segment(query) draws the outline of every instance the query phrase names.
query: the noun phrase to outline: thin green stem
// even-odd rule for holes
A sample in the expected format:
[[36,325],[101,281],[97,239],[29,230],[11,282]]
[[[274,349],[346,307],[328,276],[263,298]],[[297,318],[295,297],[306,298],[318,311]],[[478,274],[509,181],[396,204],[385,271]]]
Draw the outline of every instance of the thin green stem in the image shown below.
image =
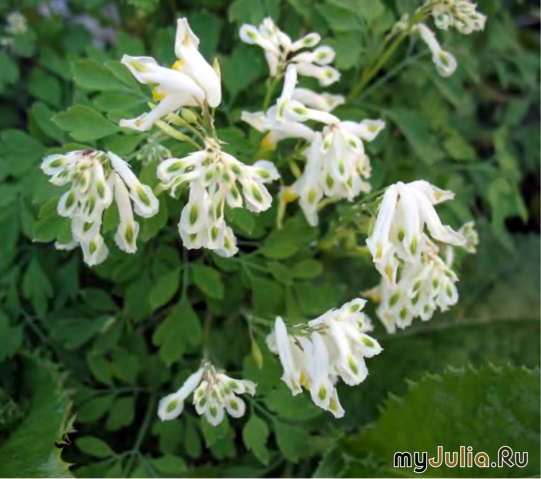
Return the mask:
[[279,79],[278,77],[272,77],[268,83],[267,85],[267,89],[266,94],[263,105],[263,111],[266,112],[270,105],[271,99],[272,99],[272,95],[278,83]]
[[136,456],[140,453],[140,449],[143,441],[148,431],[150,424],[151,419],[154,413],[155,405],[155,399],[153,395],[148,404],[143,421],[139,430],[134,446],[131,451],[131,455],[129,460],[126,466],[126,475],[129,475],[133,467]]

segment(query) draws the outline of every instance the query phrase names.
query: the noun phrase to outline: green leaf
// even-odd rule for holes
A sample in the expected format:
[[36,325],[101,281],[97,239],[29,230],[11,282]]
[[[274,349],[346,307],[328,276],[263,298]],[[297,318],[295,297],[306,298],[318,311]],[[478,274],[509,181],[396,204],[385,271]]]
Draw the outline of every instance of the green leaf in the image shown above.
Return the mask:
[[307,222],[302,218],[294,218],[285,222],[282,228],[274,230],[268,235],[259,251],[260,253],[269,258],[276,259],[284,259],[293,255],[317,236],[317,230],[309,226]]
[[240,24],[247,23],[258,25],[262,21],[266,14],[263,4],[260,0],[234,0],[230,5],[228,9],[228,16],[229,22],[236,22]]
[[72,62],[71,66],[74,80],[78,86],[89,90],[106,91],[121,91],[127,89],[125,84],[121,81],[109,70],[94,60],[90,59],[81,59]]
[[83,452],[91,456],[99,458],[105,458],[113,456],[115,453],[108,444],[101,439],[91,436],[85,436],[78,438],[75,442],[78,448]]
[[[540,390],[539,371],[507,366],[500,368],[485,366],[477,370],[470,367],[462,370],[450,369],[439,375],[424,376],[419,382],[410,384],[409,389],[404,397],[389,397],[376,423],[370,428],[365,428],[359,436],[350,438],[346,441],[347,447],[339,442],[338,451],[342,450],[343,454],[361,457],[366,454],[380,461],[383,467],[379,474],[388,475],[394,472],[393,457],[395,452],[427,451],[429,458],[437,458],[437,446],[442,446],[445,452],[459,452],[461,446],[472,446],[474,454],[485,452],[492,462],[497,460],[499,448],[504,445],[511,447],[513,451],[528,452],[528,465],[523,468],[498,467],[494,468],[466,467],[450,468],[443,464],[439,467],[428,466],[427,474],[433,477],[484,477],[535,476],[539,474],[539,449]],[[356,476],[359,472],[353,468],[342,472],[342,476]]]
[[211,425],[206,419],[205,417],[201,417],[200,420],[201,431],[205,440],[207,447],[210,447],[214,445],[228,434],[230,430],[230,426],[227,414],[222,422],[215,426]]
[[65,134],[50,120],[56,113],[44,103],[38,101],[32,104],[30,111],[30,116],[44,134],[53,139],[59,142],[64,142],[65,138]]
[[0,53],[0,93],[6,90],[6,86],[13,84],[18,80],[19,76],[19,69],[17,63],[9,56],[5,50],[1,50]]
[[199,319],[187,299],[183,298],[179,304],[168,314],[155,331],[152,338],[154,344],[160,347],[159,354],[165,364],[169,366],[173,363],[181,358],[185,350],[187,342],[195,346],[200,343],[202,336],[202,332]]
[[[249,45],[243,44],[238,44],[229,57],[221,57],[220,61],[223,81],[225,87],[230,94],[230,102],[241,92],[246,90],[255,80],[263,75],[265,71],[265,67],[263,57],[256,49]],[[251,4],[253,0],[248,0]]]
[[64,434],[67,430],[67,423],[69,416],[69,403],[61,387],[61,381],[57,372],[48,362],[29,357],[23,361],[24,367],[22,377],[22,382],[27,391],[29,404],[25,417],[0,445],[0,477],[72,477],[68,469],[69,465],[63,462],[60,457],[62,449],[55,446],[55,442],[62,442]]
[[156,310],[170,301],[178,290],[180,279],[180,269],[176,268],[168,273],[159,277],[150,290],[149,302],[152,310]]
[[119,127],[103,117],[102,115],[87,106],[81,105],[77,105],[70,107],[66,112],[61,112],[55,115],[52,120],[64,131],[68,131],[73,138],[78,141],[87,141],[96,140],[112,134],[119,131]]
[[15,130],[5,130],[1,133],[0,142],[0,156],[2,160],[7,162],[7,166],[8,172],[14,176],[20,176],[39,163],[45,153],[45,148],[40,142],[23,131]]
[[33,258],[28,267],[23,278],[22,286],[23,290],[23,295],[31,301],[37,313],[42,316],[46,313],[48,300],[53,294],[53,289],[50,281],[38,262],[36,258]]
[[270,432],[266,422],[252,412],[250,418],[242,430],[242,435],[244,443],[247,449],[252,451],[255,456],[265,465],[269,464],[270,456],[266,445]]
[[188,468],[184,460],[177,456],[171,455],[165,455],[158,458],[153,458],[149,461],[152,466],[166,477],[178,477]]
[[312,259],[307,259],[301,261],[297,263],[293,266],[292,273],[296,278],[307,279],[311,279],[320,276],[323,272],[324,268],[322,263],[316,260]]
[[334,5],[329,2],[315,6],[318,11],[327,22],[331,29],[335,32],[346,32],[352,30],[361,30],[361,25],[357,17],[350,13],[352,12],[338,6]]
[[18,350],[22,344],[23,338],[23,330],[22,326],[11,326],[8,316],[4,312],[0,311],[0,362],[4,361],[4,360],[13,356]]
[[146,103],[146,98],[140,95],[130,91],[120,92],[114,91],[116,92],[107,92],[97,95],[94,100],[94,105],[100,110],[108,112],[118,110],[122,110],[122,111],[130,109]]
[[281,422],[277,421],[274,424],[274,429],[277,445],[287,459],[295,463],[308,454],[310,449],[310,436],[304,429]]
[[37,99],[45,102],[54,107],[59,107],[62,99],[62,88],[60,83],[54,76],[40,68],[34,68],[30,74],[28,81],[28,92]]
[[318,416],[322,414],[322,410],[314,406],[311,401],[309,395],[299,395],[293,396],[290,391],[285,385],[280,383],[275,389],[266,395],[265,399],[265,403],[267,407],[281,417],[294,420],[306,420]]
[[111,394],[105,394],[91,399],[86,402],[79,408],[77,416],[77,421],[84,423],[91,423],[97,421],[109,412],[115,396]]
[[195,284],[204,294],[210,298],[217,299],[222,299],[224,296],[224,285],[220,273],[215,269],[200,263],[194,263],[190,265],[192,274],[192,277]]
[[259,276],[255,276],[251,278],[252,290],[252,302],[255,313],[268,316],[282,313],[284,301],[284,290],[283,286],[276,282]]
[[133,423],[135,411],[135,398],[132,394],[128,396],[123,396],[115,399],[110,409],[108,417],[105,425],[108,431],[115,431],[125,427],[129,426]]
[[430,120],[426,117],[413,110],[397,109],[393,109],[387,113],[402,132],[410,146],[421,161],[428,164],[436,163],[444,158],[444,153],[435,141],[432,133]]

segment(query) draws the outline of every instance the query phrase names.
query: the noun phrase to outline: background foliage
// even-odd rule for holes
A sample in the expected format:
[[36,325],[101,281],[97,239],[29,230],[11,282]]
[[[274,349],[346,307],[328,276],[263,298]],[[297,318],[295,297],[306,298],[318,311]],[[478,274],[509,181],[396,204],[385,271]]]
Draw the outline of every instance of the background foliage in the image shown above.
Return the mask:
[[[280,366],[264,347],[265,328],[246,321],[243,311],[270,318],[277,314],[302,321],[356,296],[378,281],[369,258],[355,255],[348,244],[327,248],[336,218],[350,206],[341,204],[325,209],[322,230],[311,229],[293,206],[282,230],[272,232],[276,209],[257,215],[236,211],[230,219],[247,253],[227,261],[208,253],[182,251],[176,230],[179,208],[162,195],[159,215],[141,222],[143,242],[135,256],[112,251],[105,264],[90,269],[83,264],[79,252],[55,252],[49,242],[67,233],[66,220],[55,215],[57,193],[38,168],[45,152],[93,147],[107,148],[132,161],[143,136],[121,133],[117,121],[145,111],[148,92],[139,87],[118,60],[124,54],[151,54],[164,64],[173,63],[174,18],[187,15],[207,58],[219,57],[226,97],[217,114],[218,134],[240,158],[255,156],[261,136],[240,122],[240,111],[261,106],[267,69],[261,50],[239,43],[238,28],[244,22],[257,23],[268,14],[291,36],[315,30],[336,50],[342,80],[330,90],[345,94],[356,84],[363,67],[397,17],[419,5],[416,0],[185,0],[69,1],[69,16],[50,10],[62,2],[0,2],[0,19],[17,10],[27,17],[28,31],[13,35],[0,26],[0,302],[0,475],[104,477],[388,476],[407,472],[392,469],[392,452],[402,450],[435,452],[436,444],[452,451],[465,444],[492,454],[502,444],[531,454],[525,469],[430,469],[430,475],[539,475],[539,72],[538,5],[521,2],[487,0],[479,7],[488,17],[486,32],[468,37],[445,33],[445,44],[458,57],[459,69],[450,79],[437,76],[425,50],[414,39],[394,56],[383,72],[352,102],[337,112],[347,118],[383,117],[389,126],[367,149],[373,160],[373,190],[394,182],[422,179],[456,192],[457,199],[439,210],[455,226],[475,217],[481,238],[478,254],[462,261],[459,304],[451,311],[390,337],[379,328],[375,332],[386,351],[370,361],[370,376],[360,387],[339,389],[347,417],[338,421],[312,406],[307,397],[293,397],[279,380]],[[157,398],[177,387],[197,365],[204,335],[211,341],[214,361],[232,373],[258,382],[258,393],[245,417],[213,428],[187,409],[178,420],[162,423],[155,414]],[[140,171],[147,184],[156,184],[152,163]],[[169,142],[175,157],[188,152],[184,144]],[[215,317],[211,331],[203,331],[202,323],[207,314]],[[90,18],[100,28],[98,35],[82,25]],[[116,218],[105,219],[105,231],[114,230]]]

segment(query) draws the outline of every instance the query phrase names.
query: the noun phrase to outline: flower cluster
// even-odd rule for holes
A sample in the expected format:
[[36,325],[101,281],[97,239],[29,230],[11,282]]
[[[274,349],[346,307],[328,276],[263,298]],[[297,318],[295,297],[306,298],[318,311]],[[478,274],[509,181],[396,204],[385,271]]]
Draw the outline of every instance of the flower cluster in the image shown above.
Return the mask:
[[[362,192],[370,191],[370,185],[365,181],[372,174],[369,159],[365,152],[363,141],[373,141],[386,124],[381,120],[365,120],[359,123],[341,120],[329,112],[345,100],[337,95],[323,95],[304,88],[297,88],[297,70],[294,65],[289,65],[286,70],[283,90],[275,105],[266,112],[249,113],[244,111],[241,118],[260,132],[269,132],[263,143],[273,146],[280,140],[293,137],[306,140],[310,143],[304,151],[306,164],[303,172],[291,186],[283,190],[282,201],[289,202],[299,198],[299,203],[309,223],[315,227],[318,223],[317,207],[323,197],[353,199]],[[325,125],[321,132],[316,132],[303,123],[311,120]]]
[[244,415],[246,408],[245,402],[236,395],[247,393],[253,396],[255,392],[256,384],[248,380],[237,380],[217,371],[210,362],[204,362],[198,371],[189,376],[179,390],[162,398],[159,403],[158,410],[158,415],[162,421],[175,419],[181,414],[184,408],[184,402],[189,395],[193,393],[193,403],[198,414],[204,416],[211,425],[216,426],[224,420],[226,410],[231,417],[238,418]]
[[486,16],[476,10],[477,5],[469,0],[428,0],[423,7],[429,8],[434,20],[436,27],[440,29],[446,30],[450,28],[454,28],[462,34],[468,35],[475,31],[480,31],[484,30],[486,20]]
[[[373,232],[366,242],[371,253],[376,267],[383,277],[380,285],[367,294],[381,303],[376,312],[389,332],[394,332],[396,327],[403,328],[408,327],[416,316],[424,320],[430,319],[437,308],[444,312],[459,300],[456,285],[458,278],[451,268],[453,257],[453,247],[460,246],[469,251],[475,251],[476,236],[472,224],[467,224],[459,233],[442,224],[433,205],[453,198],[454,194],[450,191],[442,190],[424,181],[416,181],[408,184],[400,182],[387,188],[380,205]],[[438,254],[441,250],[436,241],[449,251],[445,262]],[[463,232],[469,234],[469,241]]]
[[157,199],[149,186],[141,184],[127,162],[111,152],[106,153],[96,150],[85,150],[47,156],[43,161],[41,167],[44,172],[51,177],[50,182],[59,186],[70,185],[69,189],[60,198],[57,208],[59,216],[71,218],[72,243],[55,245],[60,249],[70,249],[79,245],[83,252],[85,262],[91,266],[101,263],[108,256],[108,249],[100,232],[104,212],[115,200],[119,213],[120,220],[115,236],[116,243],[121,250],[132,254],[137,250],[136,241],[140,225],[134,220],[132,204],[137,215],[147,218],[156,214],[159,206]]
[[359,298],[343,305],[339,310],[331,310],[305,324],[299,324],[293,327],[295,333],[289,334],[283,320],[277,317],[273,332],[267,337],[267,343],[271,351],[279,356],[284,371],[282,378],[294,395],[301,393],[303,387],[308,390],[314,403],[319,407],[330,412],[336,417],[342,417],[345,413],[339,401],[335,385],[339,378],[348,385],[358,385],[367,377],[368,371],[364,360],[380,353],[382,349],[375,339],[365,333],[371,330],[371,324],[362,311],[366,301]]
[[278,28],[271,18],[265,18],[258,28],[253,25],[247,24],[243,25],[240,30],[240,39],[246,43],[257,45],[264,49],[271,76],[281,75],[289,64],[294,65],[299,75],[313,77],[319,80],[321,86],[327,86],[339,80],[340,74],[336,69],[330,66],[335,57],[335,51],[330,46],[320,46],[311,51],[298,51],[316,47],[322,38],[316,33],[311,33],[293,42],[289,36]]
[[[183,159],[171,158],[161,163],[158,168],[158,175],[163,189],[168,191],[174,196],[177,188],[184,184],[189,184],[189,200],[182,211],[179,226],[179,231],[185,247],[191,249],[204,247],[215,251],[219,255],[227,257],[234,255],[238,250],[236,246],[236,239],[232,230],[225,222],[224,211],[226,203],[230,208],[242,207],[244,198],[246,209],[256,212],[267,211],[273,199],[264,184],[278,178],[279,174],[274,164],[264,160],[259,161],[252,165],[245,165],[229,154],[221,150],[217,141],[207,140],[207,149],[192,153]],[[241,184],[242,194],[237,186],[237,182]]]
[[175,53],[178,59],[171,68],[161,67],[153,57],[136,57],[124,55],[121,61],[141,84],[158,85],[152,90],[154,100],[160,102],[153,110],[134,119],[120,121],[120,126],[140,131],[147,131],[160,119],[186,106],[203,106],[206,102],[211,108],[219,105],[221,101],[221,84],[219,72],[214,68],[210,66],[198,50],[199,40],[190,28],[187,20],[183,18],[177,21],[177,29],[175,43]]
[[[467,34],[484,29],[487,17],[476,10],[476,5],[468,0],[427,0],[422,6],[418,8],[415,14],[417,18],[422,18],[426,15],[431,15],[438,29],[447,30],[451,27],[455,28],[462,34]],[[444,77],[448,77],[454,73],[457,67],[457,60],[451,53],[444,50],[439,43],[434,32],[424,24],[414,20],[410,20],[409,15],[405,15],[395,24],[391,36],[402,32],[418,34],[429,49],[432,55],[432,60],[439,74]]]

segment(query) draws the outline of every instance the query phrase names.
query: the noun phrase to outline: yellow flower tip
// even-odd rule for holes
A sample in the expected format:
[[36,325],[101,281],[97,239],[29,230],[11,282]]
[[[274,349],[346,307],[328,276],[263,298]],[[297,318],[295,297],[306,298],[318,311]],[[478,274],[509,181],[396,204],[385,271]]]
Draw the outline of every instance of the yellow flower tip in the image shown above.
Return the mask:
[[276,145],[272,138],[270,134],[267,134],[263,139],[261,143],[261,146],[263,150],[270,151],[274,150]]
[[185,63],[183,60],[178,60],[174,62],[171,68],[177,71],[181,71]]
[[368,298],[377,303],[381,302],[382,298],[380,290],[381,289],[377,286],[369,290],[363,291],[361,294],[362,297],[364,297]]
[[287,188],[283,190],[282,195],[282,200],[286,203],[290,203],[294,201],[298,198],[298,196],[294,191],[292,188]]
[[164,95],[158,92],[156,87],[152,91],[152,97],[153,101],[161,101],[164,97]]
[[307,374],[303,371],[301,372],[300,381],[301,385],[307,390],[311,387],[310,386],[309,380]]

